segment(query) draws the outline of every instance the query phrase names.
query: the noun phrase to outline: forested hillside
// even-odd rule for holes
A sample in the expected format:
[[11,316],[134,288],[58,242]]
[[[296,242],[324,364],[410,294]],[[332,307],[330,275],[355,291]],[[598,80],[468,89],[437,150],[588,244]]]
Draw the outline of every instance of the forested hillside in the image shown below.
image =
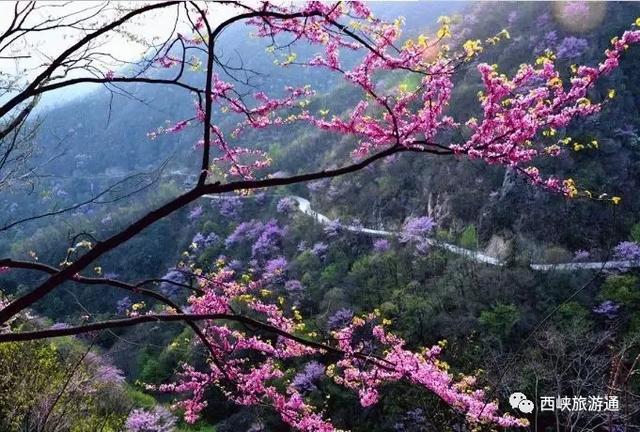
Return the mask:
[[[213,36],[214,18],[194,5],[183,5],[190,32],[148,64],[124,64],[68,101],[57,103],[53,91],[25,122],[33,149],[28,164],[35,168],[0,190],[0,431],[451,431],[632,431],[640,429],[638,368],[640,328],[640,48],[635,46],[640,4],[631,2],[373,3],[370,9],[353,2],[337,8],[312,2],[309,6],[240,6],[238,11],[252,16]],[[621,409],[542,410],[540,396],[616,398]],[[621,50],[619,65],[598,73],[578,97],[586,65],[596,68],[613,48]],[[124,81],[123,77],[171,80],[183,66],[185,87],[206,89],[199,93],[176,86]],[[472,137],[511,128],[505,147],[488,151],[503,135],[479,145]],[[537,404],[529,413],[508,404],[513,392],[523,392]],[[530,264],[603,263],[602,267],[536,270]],[[45,286],[46,294],[4,318],[3,313]],[[296,197],[302,197],[330,221],[309,216]],[[499,266],[469,258],[473,251],[495,258]],[[210,42],[220,51],[207,76]],[[179,45],[194,47],[193,56],[181,63]],[[535,110],[531,137],[518,136]],[[609,261],[629,262],[629,268],[604,268]],[[470,253],[438,247],[443,242]]]

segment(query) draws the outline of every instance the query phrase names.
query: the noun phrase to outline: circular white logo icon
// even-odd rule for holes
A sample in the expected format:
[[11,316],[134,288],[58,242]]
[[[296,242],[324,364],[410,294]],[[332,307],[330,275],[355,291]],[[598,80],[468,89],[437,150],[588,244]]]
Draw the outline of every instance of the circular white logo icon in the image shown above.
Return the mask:
[[527,398],[525,394],[521,392],[515,392],[510,395],[509,399],[509,403],[513,409],[517,409],[524,413],[528,414],[533,412],[535,406],[533,402]]

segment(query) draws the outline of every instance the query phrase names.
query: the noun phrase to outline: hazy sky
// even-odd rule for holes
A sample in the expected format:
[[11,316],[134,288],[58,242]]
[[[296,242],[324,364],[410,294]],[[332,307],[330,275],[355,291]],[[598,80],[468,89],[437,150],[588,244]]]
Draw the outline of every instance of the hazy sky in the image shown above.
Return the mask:
[[[8,46],[0,44],[0,72],[25,79],[35,75],[54,58],[86,33],[69,27],[38,32],[31,32],[13,42]],[[119,32],[110,32],[99,40],[93,51],[111,54],[124,61],[134,61],[140,59],[148,49],[148,43],[158,43],[167,39],[173,30],[177,11],[176,7],[169,7],[141,15],[132,21],[118,28]],[[95,29],[99,24],[110,22],[123,13],[123,9],[139,8],[146,2],[130,2],[124,1],[110,2],[104,10],[99,10],[106,3],[91,1],[74,1],[72,2],[39,2],[38,7],[25,22],[23,27],[35,26],[50,17],[69,16],[61,22],[69,23],[81,17],[91,17],[90,23]],[[0,34],[4,33],[13,19],[16,1],[1,1],[0,6]],[[209,2],[210,19],[215,24],[235,14],[235,9]],[[94,64],[102,71],[113,69],[117,70],[123,64],[103,56],[104,62]],[[190,35],[190,28],[184,15],[184,9],[181,8],[177,31]],[[85,91],[92,86],[84,86],[79,88],[65,90],[65,96]],[[73,77],[87,74],[82,70],[72,72],[69,76]],[[27,7],[28,2],[18,2],[18,9]],[[24,56],[28,58],[17,58]]]
[[[25,68],[31,69],[47,62],[47,59],[58,54],[81,36],[81,32],[70,29],[57,29],[44,32],[34,33],[22,38],[0,54],[2,56],[29,55],[28,59],[17,60],[0,58],[0,71],[13,74]],[[120,28],[148,41],[157,41],[168,36],[174,25],[176,14],[176,7],[171,7],[147,13]],[[38,8],[26,22],[25,26],[37,24],[48,16],[59,16],[75,14],[64,22],[84,16],[89,16],[97,12],[104,2],[75,0],[77,1],[48,1],[38,2]],[[101,41],[106,44],[99,49],[115,55],[122,59],[129,61],[138,59],[145,51],[145,46],[111,32],[109,38]],[[115,10],[138,8],[149,2],[133,1],[115,1],[109,3],[107,10],[101,12],[92,23],[107,23],[123,12]],[[237,11],[227,6],[209,2],[209,17],[213,24],[228,18]],[[15,1],[0,1],[0,34],[6,30],[14,15]],[[182,18],[179,24],[178,31],[189,34],[189,27],[184,18],[184,9],[180,9]],[[24,8],[28,4],[25,0],[18,2],[19,8]],[[371,2],[379,10],[382,2]],[[423,2],[427,4],[440,2]]]

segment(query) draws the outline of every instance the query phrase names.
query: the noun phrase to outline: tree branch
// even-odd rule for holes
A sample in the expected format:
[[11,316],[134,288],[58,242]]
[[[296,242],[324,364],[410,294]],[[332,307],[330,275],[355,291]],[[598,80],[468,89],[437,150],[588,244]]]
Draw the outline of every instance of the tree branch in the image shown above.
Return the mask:
[[308,340],[292,334],[273,326],[242,315],[220,313],[222,314],[157,314],[111,320],[63,328],[48,329],[24,332],[0,334],[0,343],[36,340],[55,337],[70,336],[108,329],[122,328],[144,323],[157,322],[178,322],[182,321],[191,322],[207,320],[227,320],[245,324],[253,327],[262,329],[287,338],[313,348],[341,354],[342,350],[317,342]]
[[198,185],[201,186],[205,185],[209,170],[210,157],[211,137],[212,99],[214,56],[215,41],[212,35],[212,31],[205,12],[201,10],[198,6],[194,4],[204,22],[207,29],[208,40],[207,41],[207,65],[206,70],[205,99],[205,107],[203,123],[203,153],[201,167],[198,180]]

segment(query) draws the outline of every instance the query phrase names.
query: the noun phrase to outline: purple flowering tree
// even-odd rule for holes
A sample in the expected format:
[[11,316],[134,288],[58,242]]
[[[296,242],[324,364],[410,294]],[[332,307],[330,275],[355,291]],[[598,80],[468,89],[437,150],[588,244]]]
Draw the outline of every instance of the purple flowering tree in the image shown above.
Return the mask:
[[202,233],[198,232],[197,232],[192,239],[192,244],[196,246],[198,248],[203,246],[205,238]]
[[428,252],[430,244],[428,237],[432,232],[436,225],[433,219],[427,216],[421,217],[408,217],[402,227],[399,238],[402,243],[411,243],[415,244],[416,250],[419,254],[425,254]]
[[281,256],[276,258],[268,260],[265,264],[264,269],[265,275],[269,277],[273,281],[279,281],[283,278],[286,268],[288,264],[287,259]]
[[387,252],[390,248],[390,242],[386,239],[378,239],[374,241],[373,246],[373,250],[378,253],[382,253]]
[[129,296],[126,296],[117,301],[116,305],[116,309],[118,314],[125,314],[128,309],[132,306],[132,302]]
[[228,195],[220,198],[219,200],[215,201],[219,212],[222,216],[233,219],[237,218],[242,208],[242,200],[239,196],[233,195]]
[[253,220],[239,224],[231,234],[225,239],[225,247],[231,247],[245,241],[254,241],[251,249],[252,257],[258,259],[264,259],[271,255],[278,252],[283,238],[286,233],[286,228],[280,227],[275,219],[271,219],[266,224],[259,221]]
[[295,303],[293,304],[299,304],[304,297],[304,287],[300,281],[293,279],[286,282],[284,287],[288,297]]
[[530,47],[532,48],[535,55],[539,55],[548,49],[553,49],[557,43],[557,33],[554,29],[553,19],[549,13],[543,13],[536,18],[535,25],[537,31],[529,37]]
[[160,283],[159,289],[166,295],[170,297],[176,296],[180,289],[176,284],[185,284],[188,280],[187,276],[181,271],[176,268],[172,268],[161,278],[166,281]]
[[279,200],[277,204],[277,210],[279,213],[286,214],[290,214],[294,212],[296,208],[296,204],[294,200],[292,198],[288,197],[284,197]]
[[586,1],[568,1],[562,3],[561,12],[562,18],[569,20],[574,20],[578,22],[582,21],[587,20],[590,14],[590,7]]
[[167,409],[161,406],[157,406],[152,410],[137,409],[132,411],[129,415],[126,421],[125,426],[127,432],[171,432],[175,431],[176,419]]
[[558,41],[558,36],[556,30],[550,30],[543,34],[542,38],[538,39],[536,45],[534,49],[534,53],[537,54],[543,53],[545,50],[549,49],[553,50],[556,45]]
[[625,241],[618,244],[614,249],[614,258],[618,260],[629,261],[640,261],[640,244],[636,242],[629,241]]
[[218,235],[212,232],[211,231],[204,239],[203,247],[209,247],[216,243],[220,239]]
[[212,232],[206,235],[199,232],[197,232],[192,239],[192,245],[196,248],[206,248],[211,246],[215,244],[219,240],[219,236]]
[[286,233],[286,228],[280,227],[274,218],[265,224],[262,231],[256,240],[252,247],[252,256],[257,257],[265,257],[279,250],[282,239]]
[[302,371],[295,375],[292,381],[292,385],[300,392],[304,393],[312,391],[316,389],[316,384],[325,374],[325,366],[316,361],[312,361],[307,363]]
[[265,225],[261,222],[256,220],[249,221],[243,222],[236,226],[233,232],[226,238],[225,243],[226,247],[230,247],[243,241],[252,240],[256,239],[260,235]]
[[324,230],[325,234],[329,237],[335,237],[341,233],[342,229],[342,225],[338,218],[334,220],[330,221],[326,226],[325,224]]
[[313,246],[311,250],[312,254],[320,258],[324,258],[325,257],[329,247],[326,243],[322,242],[318,242],[313,245]]
[[327,325],[328,329],[333,330],[340,328],[349,323],[350,323],[354,316],[353,310],[344,308],[338,310],[332,315],[327,319]]
[[563,38],[556,50],[557,57],[560,59],[574,59],[579,57],[587,50],[589,45],[586,39],[571,36]]
[[96,379],[101,382],[107,384],[113,385],[124,384],[125,380],[124,374],[122,370],[110,364],[103,364],[98,367],[96,374]]
[[597,306],[593,310],[593,312],[599,315],[601,315],[609,319],[613,319],[617,317],[619,311],[620,305],[610,300],[607,300]]
[[400,235],[400,241],[407,242],[428,236],[432,232],[436,225],[433,219],[427,216],[421,217],[410,217],[405,220]]
[[190,222],[192,222],[198,219],[202,216],[204,211],[202,206],[197,206],[190,210],[190,211],[188,215],[188,218]]

